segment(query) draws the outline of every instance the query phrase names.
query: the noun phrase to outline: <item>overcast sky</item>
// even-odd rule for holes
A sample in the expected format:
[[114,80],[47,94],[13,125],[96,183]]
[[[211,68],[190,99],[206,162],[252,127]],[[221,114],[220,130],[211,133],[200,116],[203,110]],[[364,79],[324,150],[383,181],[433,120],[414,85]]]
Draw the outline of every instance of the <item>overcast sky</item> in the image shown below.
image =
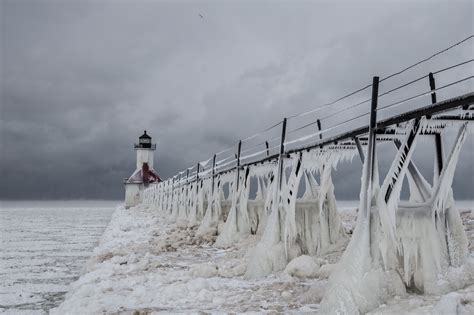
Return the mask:
[[[370,82],[373,75],[384,76],[473,34],[473,1],[375,1],[371,2],[299,1],[266,2],[262,1],[168,1],[1,1],[0,124],[0,199],[32,199],[123,198],[122,178],[129,176],[135,168],[134,140],[146,129],[156,143],[155,168],[165,178],[254,132],[272,124],[286,116],[309,109]],[[462,151],[454,186],[456,198],[474,199],[474,148],[472,133]],[[361,168],[358,159],[341,166],[335,178],[338,198],[355,199],[359,194]],[[472,41],[443,57],[443,64],[455,63],[473,57]],[[430,170],[432,161],[424,158],[434,156],[428,149],[421,157],[421,169]],[[433,71],[430,64],[421,71]]]

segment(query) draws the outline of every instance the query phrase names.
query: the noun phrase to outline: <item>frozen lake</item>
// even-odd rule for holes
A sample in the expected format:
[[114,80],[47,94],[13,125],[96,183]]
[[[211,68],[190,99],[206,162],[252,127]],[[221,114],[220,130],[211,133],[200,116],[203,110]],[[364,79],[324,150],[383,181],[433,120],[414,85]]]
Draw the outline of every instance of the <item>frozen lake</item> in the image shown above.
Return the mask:
[[85,262],[92,252],[109,221],[118,201],[64,201],[6,202],[0,201],[0,313],[12,313],[45,314],[51,308],[59,305],[62,301],[70,283],[76,280],[80,275]]

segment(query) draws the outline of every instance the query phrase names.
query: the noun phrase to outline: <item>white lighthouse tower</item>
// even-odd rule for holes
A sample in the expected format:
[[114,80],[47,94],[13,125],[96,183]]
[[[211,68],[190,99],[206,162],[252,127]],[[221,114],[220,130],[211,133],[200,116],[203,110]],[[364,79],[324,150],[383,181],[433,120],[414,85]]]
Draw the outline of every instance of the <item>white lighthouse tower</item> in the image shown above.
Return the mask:
[[152,144],[152,138],[147,134],[145,130],[143,135],[139,137],[139,142],[134,144],[134,147],[137,153],[136,169],[130,177],[124,180],[125,190],[125,207],[128,208],[134,206],[140,202],[141,202],[143,190],[151,183],[160,182],[161,180],[157,173],[153,168],[153,154],[156,149],[156,144]]

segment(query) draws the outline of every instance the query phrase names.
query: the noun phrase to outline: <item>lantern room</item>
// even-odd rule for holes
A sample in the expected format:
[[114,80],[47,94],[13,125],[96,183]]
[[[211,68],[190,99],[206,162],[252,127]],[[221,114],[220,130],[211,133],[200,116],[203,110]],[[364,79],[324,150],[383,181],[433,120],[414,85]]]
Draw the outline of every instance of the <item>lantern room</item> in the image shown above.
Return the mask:
[[143,136],[142,134],[141,137],[140,135],[138,145],[136,142],[135,145],[135,149],[148,149],[155,150],[156,148],[156,144],[152,144],[152,139],[147,133],[145,129]]

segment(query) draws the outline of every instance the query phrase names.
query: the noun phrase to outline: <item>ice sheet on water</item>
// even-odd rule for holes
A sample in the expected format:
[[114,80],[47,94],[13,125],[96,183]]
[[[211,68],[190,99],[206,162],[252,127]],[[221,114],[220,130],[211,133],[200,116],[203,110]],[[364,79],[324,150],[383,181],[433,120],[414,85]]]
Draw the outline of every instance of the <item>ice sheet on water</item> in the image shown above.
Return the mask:
[[59,202],[2,202],[0,206],[0,247],[2,251],[0,258],[0,312],[12,313],[45,314],[49,308],[56,306],[62,301],[70,283],[78,278],[85,262],[92,252],[94,246],[105,228],[112,212],[115,208],[116,202],[87,201]]

